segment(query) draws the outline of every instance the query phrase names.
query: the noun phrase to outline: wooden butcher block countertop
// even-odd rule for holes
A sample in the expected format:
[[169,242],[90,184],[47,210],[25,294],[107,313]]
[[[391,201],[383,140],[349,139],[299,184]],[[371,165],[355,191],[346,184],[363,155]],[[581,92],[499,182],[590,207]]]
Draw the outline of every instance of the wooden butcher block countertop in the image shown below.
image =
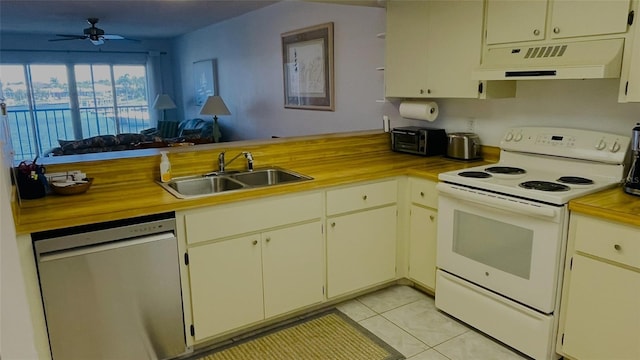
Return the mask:
[[624,193],[622,186],[606,190],[569,201],[569,210],[601,218],[637,226],[640,226],[640,197],[631,195]]
[[[255,168],[274,166],[280,167],[313,177],[310,181],[228,192],[194,199],[178,199],[158,185],[160,156],[157,149],[136,150],[148,156],[68,163],[45,164],[48,173],[76,170],[81,170],[94,179],[93,185],[86,193],[72,196],[50,195],[40,199],[15,201],[13,207],[17,233],[29,233],[171,211],[182,210],[317,189],[401,175],[410,175],[436,181],[439,173],[456,169],[480,165],[483,161],[467,162],[451,160],[440,156],[424,157],[391,152],[389,135],[379,131],[360,132],[204,145],[199,145],[196,152],[192,147],[171,148],[169,155],[174,177],[202,174],[217,170],[217,156],[222,151],[227,151],[227,161],[241,151],[250,151],[253,155]],[[228,170],[243,169],[246,161],[241,157],[228,166]],[[487,159],[498,154],[496,148],[487,148]]]
[[[439,173],[498,161],[499,149],[491,147],[482,148],[486,161],[465,162],[448,159],[440,156],[423,157],[391,152],[389,135],[379,131],[358,132],[204,145],[168,149],[174,177],[202,174],[217,170],[217,155],[226,150],[228,160],[241,151],[252,151],[255,168],[277,166],[313,177],[310,181],[228,192],[195,199],[178,199],[158,185],[160,156],[158,149],[138,150],[117,154],[118,158],[104,160],[104,155],[85,161],[70,163],[68,157],[46,159],[45,165],[48,173],[81,170],[94,179],[92,187],[84,194],[70,196],[50,195],[40,199],[12,202],[17,233],[22,234],[171,211],[182,210],[342,185],[408,174],[437,182]],[[570,210],[615,221],[640,226],[640,198],[625,194],[620,187],[572,200],[569,205]],[[228,165],[228,170],[243,169],[245,163],[242,157]]]

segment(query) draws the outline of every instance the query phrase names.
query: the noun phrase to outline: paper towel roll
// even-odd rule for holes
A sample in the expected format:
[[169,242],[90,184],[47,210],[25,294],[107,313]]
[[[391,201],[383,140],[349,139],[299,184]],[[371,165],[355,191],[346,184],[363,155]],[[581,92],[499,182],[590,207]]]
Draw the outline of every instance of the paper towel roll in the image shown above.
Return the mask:
[[420,120],[424,120],[432,122],[437,118],[438,114],[438,107],[437,103],[424,101],[424,102],[409,101],[405,101],[400,104],[399,111],[400,115],[404,118],[416,119]]

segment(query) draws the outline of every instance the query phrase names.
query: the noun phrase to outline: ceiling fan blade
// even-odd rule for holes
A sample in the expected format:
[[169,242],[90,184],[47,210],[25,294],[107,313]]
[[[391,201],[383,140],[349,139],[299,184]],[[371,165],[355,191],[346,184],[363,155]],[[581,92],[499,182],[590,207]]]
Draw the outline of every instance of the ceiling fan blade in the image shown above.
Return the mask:
[[124,40],[136,42],[140,42],[141,41],[137,39],[127,38],[120,35],[112,34],[106,34],[102,36],[105,40]]
[[97,40],[91,39],[89,40],[91,41],[93,45],[100,45],[104,44],[104,39],[102,38],[98,38]]
[[59,41],[76,40],[83,40],[87,38],[88,37],[83,36],[79,36],[63,35],[59,35],[61,36],[65,36],[62,38],[54,39],[50,39],[47,41]]
[[122,36],[113,34],[106,34],[101,36],[106,40],[119,40],[126,39]]

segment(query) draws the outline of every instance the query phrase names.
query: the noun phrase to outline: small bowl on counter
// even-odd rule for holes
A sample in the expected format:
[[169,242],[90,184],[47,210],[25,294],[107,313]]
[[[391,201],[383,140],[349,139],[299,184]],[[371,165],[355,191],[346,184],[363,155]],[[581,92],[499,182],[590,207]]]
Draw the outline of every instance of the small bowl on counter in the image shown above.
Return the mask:
[[81,180],[73,180],[50,182],[50,187],[53,192],[60,195],[73,195],[85,193],[91,186],[94,178],[85,178]]

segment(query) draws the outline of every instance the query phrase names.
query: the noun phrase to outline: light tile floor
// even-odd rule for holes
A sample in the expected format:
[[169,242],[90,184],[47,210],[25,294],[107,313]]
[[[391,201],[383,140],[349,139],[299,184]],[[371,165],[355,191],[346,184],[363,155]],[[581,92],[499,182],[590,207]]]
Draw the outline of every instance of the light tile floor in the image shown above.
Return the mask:
[[337,308],[400,352],[409,360],[461,360],[480,359],[503,360],[529,359],[472,328],[435,309],[434,298],[410,287],[397,285],[339,304]]

